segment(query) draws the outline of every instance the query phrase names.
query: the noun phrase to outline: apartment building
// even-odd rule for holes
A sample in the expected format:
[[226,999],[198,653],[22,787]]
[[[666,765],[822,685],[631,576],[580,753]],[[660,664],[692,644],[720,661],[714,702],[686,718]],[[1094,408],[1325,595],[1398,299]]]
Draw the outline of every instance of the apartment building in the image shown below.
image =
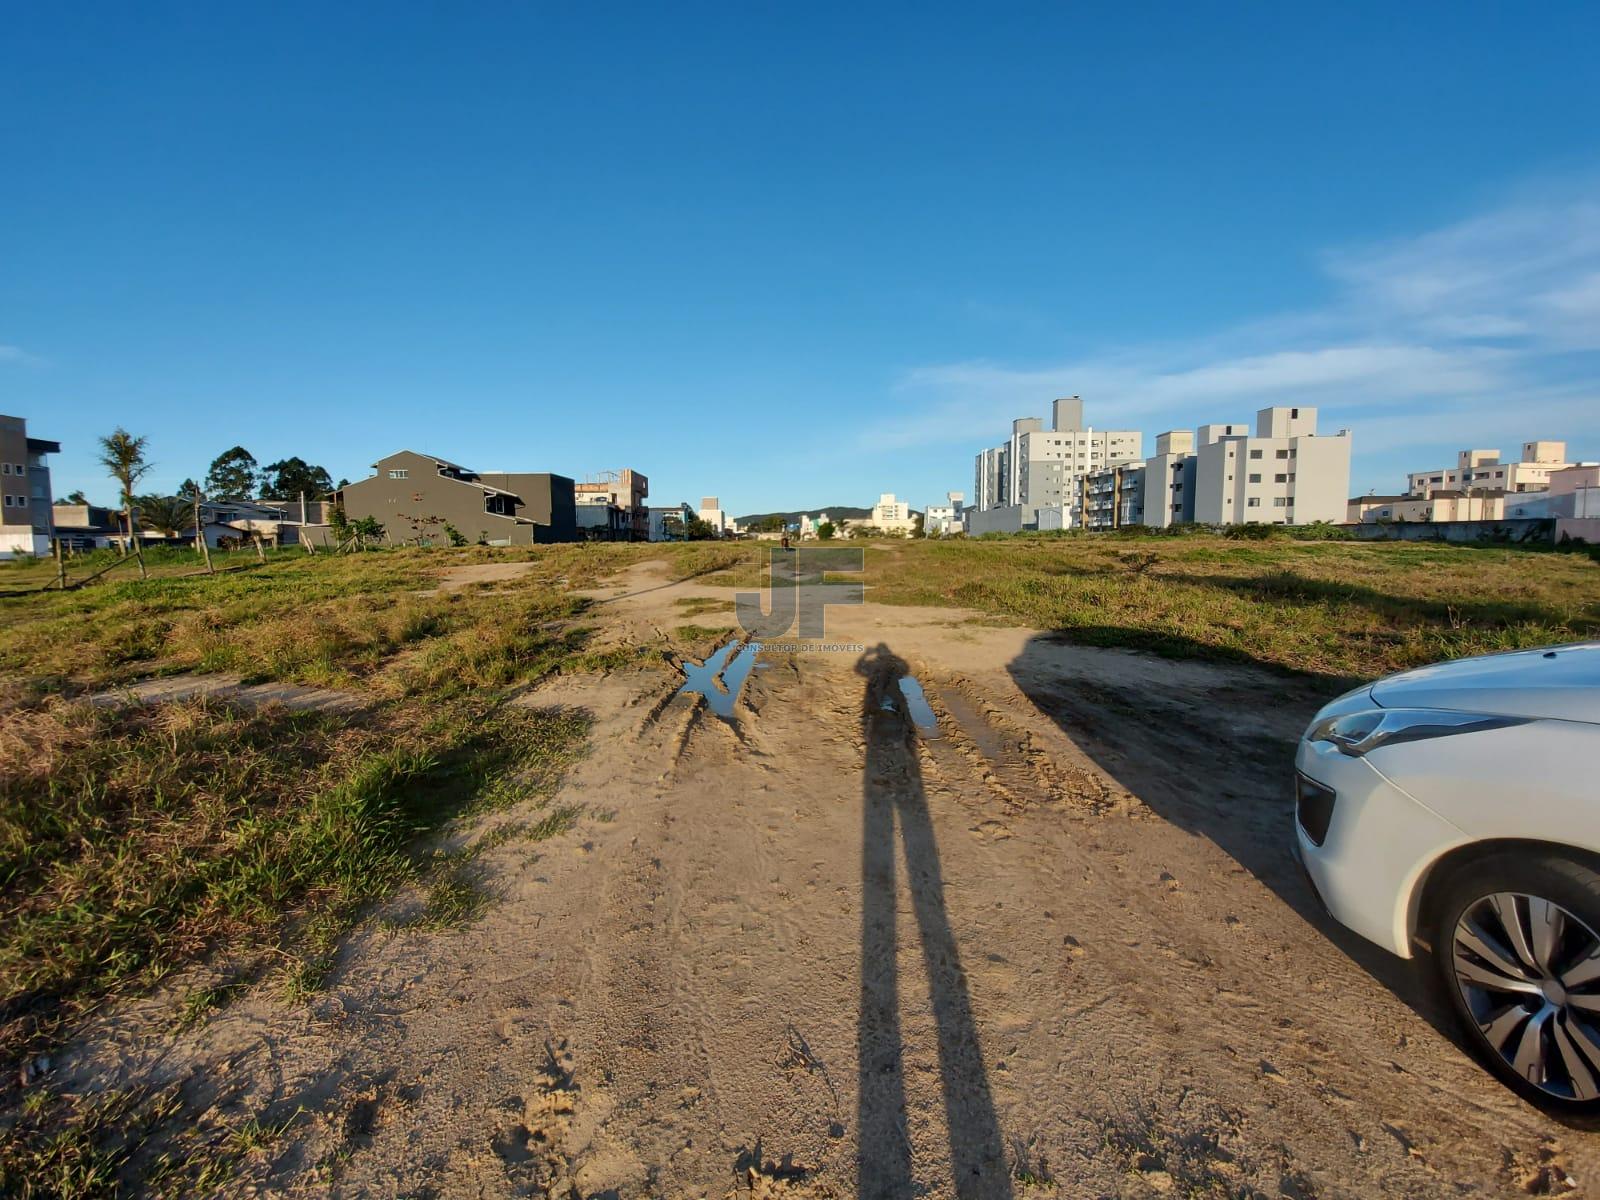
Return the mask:
[[1076,507],[1071,525],[1088,530],[1109,530],[1143,523],[1147,464],[1134,463],[1110,467],[1084,477],[1082,498]]
[[1255,435],[1218,434],[1216,425],[1197,430],[1194,494],[1194,520],[1209,524],[1344,522],[1347,513],[1351,441],[1348,429],[1332,436],[1317,435],[1317,409],[1309,407],[1273,406],[1258,411]]
[[1567,446],[1564,441],[1537,440],[1523,443],[1520,460],[1502,463],[1499,449],[1468,449],[1459,452],[1456,467],[1408,473],[1407,494],[1426,498],[1436,491],[1475,488],[1499,488],[1511,494],[1549,489],[1551,475],[1574,465],[1567,460]]
[[[1144,524],[1163,528],[1194,521],[1195,442],[1196,430],[1170,430],[1157,435],[1154,455],[1145,460],[1143,477],[1142,520]],[[1219,428],[1207,425],[1206,430]]]
[[948,492],[945,503],[929,505],[924,509],[924,536],[945,536],[963,531],[962,508],[965,497],[962,492]]
[[870,523],[877,528],[885,532],[911,533],[915,527],[915,518],[908,502],[899,500],[893,493],[882,493],[878,502],[871,510]]
[[720,506],[719,497],[702,497],[697,514],[698,518],[710,525],[719,536],[729,533],[731,522]]
[[1085,424],[1083,400],[1076,396],[1054,400],[1049,430],[1039,417],[1015,419],[1009,441],[981,452],[974,458],[974,514],[970,525],[976,532],[1037,527],[1042,508],[1070,512],[1081,502],[1084,478],[1093,473],[1141,460],[1142,433],[1130,430],[1096,430]]
[[373,477],[347,485],[335,495],[349,521],[372,517],[384,526],[386,540],[401,542],[416,538],[443,539],[443,526],[448,523],[469,540],[496,545],[522,545],[576,540],[574,484],[570,478],[550,473],[476,472],[447,460],[403,450],[375,462]]
[[53,501],[47,455],[60,452],[60,443],[28,436],[25,418],[0,415],[0,558],[8,559],[18,554],[47,555],[51,553]]

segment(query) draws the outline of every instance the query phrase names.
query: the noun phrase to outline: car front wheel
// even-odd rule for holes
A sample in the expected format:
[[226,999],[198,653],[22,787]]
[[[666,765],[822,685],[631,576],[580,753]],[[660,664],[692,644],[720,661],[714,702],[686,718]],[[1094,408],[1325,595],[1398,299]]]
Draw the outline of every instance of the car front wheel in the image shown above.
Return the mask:
[[1434,906],[1433,956],[1444,988],[1480,1058],[1516,1091],[1553,1112],[1584,1118],[1600,1117],[1600,880],[1600,875],[1581,863],[1554,853],[1498,854],[1455,874]]

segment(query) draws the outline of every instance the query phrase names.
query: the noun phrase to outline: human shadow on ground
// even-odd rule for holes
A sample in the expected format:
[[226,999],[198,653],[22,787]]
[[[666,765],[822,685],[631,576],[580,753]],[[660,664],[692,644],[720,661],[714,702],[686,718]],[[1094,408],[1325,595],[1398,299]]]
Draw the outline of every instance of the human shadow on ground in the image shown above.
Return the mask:
[[931,995],[955,1196],[977,1200],[1008,1200],[1012,1191],[1002,1139],[979,1042],[969,992],[945,902],[941,861],[921,775],[915,729],[898,681],[910,674],[907,664],[882,643],[862,655],[855,668],[865,679],[861,719],[864,742],[861,980],[858,1039],[858,1196],[867,1199],[911,1197],[924,1191],[913,1178],[897,973],[896,827],[898,823],[908,885]]

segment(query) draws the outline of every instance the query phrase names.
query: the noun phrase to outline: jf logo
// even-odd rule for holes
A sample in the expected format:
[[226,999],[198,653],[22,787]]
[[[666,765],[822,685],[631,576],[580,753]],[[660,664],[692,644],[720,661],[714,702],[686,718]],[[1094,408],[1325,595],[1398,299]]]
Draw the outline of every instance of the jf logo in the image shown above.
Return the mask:
[[852,580],[828,579],[833,575],[852,574],[859,576],[864,570],[864,551],[860,548],[819,548],[771,549],[769,558],[765,609],[761,592],[738,592],[735,597],[737,618],[742,629],[755,639],[762,640],[784,636],[795,630],[798,638],[819,639],[825,636],[825,609],[831,605],[860,605],[864,599],[864,588],[859,578]]

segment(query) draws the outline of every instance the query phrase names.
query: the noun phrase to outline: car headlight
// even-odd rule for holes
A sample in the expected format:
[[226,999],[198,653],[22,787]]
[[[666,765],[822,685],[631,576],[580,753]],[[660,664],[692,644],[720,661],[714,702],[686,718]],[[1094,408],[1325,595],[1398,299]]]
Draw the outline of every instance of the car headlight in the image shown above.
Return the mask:
[[1374,708],[1321,717],[1314,721],[1304,735],[1307,741],[1330,743],[1347,755],[1359,757],[1385,745],[1503,728],[1527,723],[1527,718],[1510,717],[1426,709]]

